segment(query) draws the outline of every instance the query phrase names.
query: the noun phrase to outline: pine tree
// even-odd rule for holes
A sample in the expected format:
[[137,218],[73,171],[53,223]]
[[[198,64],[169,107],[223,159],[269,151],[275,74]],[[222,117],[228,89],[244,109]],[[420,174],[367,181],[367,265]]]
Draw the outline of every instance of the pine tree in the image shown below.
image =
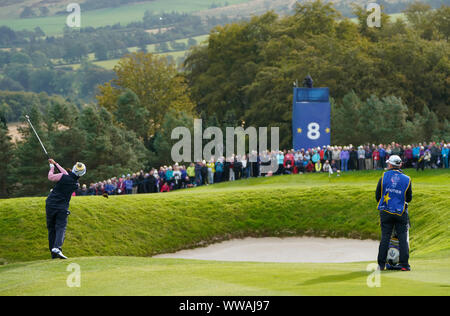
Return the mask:
[[134,132],[126,130],[114,124],[112,115],[104,108],[97,109],[93,106],[87,106],[81,111],[79,119],[77,121],[76,128],[85,133],[83,146],[79,148],[79,159],[86,164],[88,170],[87,174],[83,177],[83,181],[95,182],[122,174],[140,170],[146,163],[149,157],[149,153]]
[[160,129],[157,133],[154,140],[153,145],[155,151],[151,158],[150,162],[153,167],[166,164],[173,163],[171,158],[171,154],[172,146],[179,140],[172,140],[171,135],[173,130],[178,127],[185,127],[189,129],[192,137],[193,137],[193,126],[194,118],[188,114],[181,112],[177,112],[174,110],[170,110],[172,111],[167,112],[161,125]]
[[342,102],[331,102],[332,106],[332,120],[331,124],[333,140],[332,143],[339,144],[360,144],[364,140],[357,127],[359,123],[360,113],[362,102],[353,90],[350,94],[345,95]]
[[[19,184],[17,188],[17,195],[22,196],[28,196],[43,195],[47,193],[51,187],[51,183],[47,181],[48,167],[47,158],[44,153],[39,142],[30,127],[27,126],[19,129],[23,140],[17,144],[16,165],[14,176],[17,180]],[[48,137],[45,125],[42,120],[42,116],[37,107],[33,105],[29,114],[31,120],[42,141],[46,146],[47,152],[52,153],[52,149],[49,145],[48,141]]]
[[13,145],[11,141],[11,138],[8,134],[8,130],[7,126],[5,122],[6,120],[3,114],[0,111],[0,162],[1,160],[0,169],[0,198],[10,197],[12,192],[13,186],[11,179],[13,156]]
[[139,138],[145,139],[147,135],[147,121],[149,117],[149,113],[147,109],[141,105],[141,103],[137,95],[130,89],[126,89],[119,97],[117,103],[117,108],[113,114],[116,119],[125,129],[134,131]]

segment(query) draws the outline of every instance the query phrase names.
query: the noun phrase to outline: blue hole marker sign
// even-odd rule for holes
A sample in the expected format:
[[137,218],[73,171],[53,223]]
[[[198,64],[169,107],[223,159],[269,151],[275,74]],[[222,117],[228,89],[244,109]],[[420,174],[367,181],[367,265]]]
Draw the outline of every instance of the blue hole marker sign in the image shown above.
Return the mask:
[[292,125],[293,131],[293,148],[296,150],[321,147],[330,145],[331,125],[330,127],[331,108],[329,100],[329,88],[294,88]]

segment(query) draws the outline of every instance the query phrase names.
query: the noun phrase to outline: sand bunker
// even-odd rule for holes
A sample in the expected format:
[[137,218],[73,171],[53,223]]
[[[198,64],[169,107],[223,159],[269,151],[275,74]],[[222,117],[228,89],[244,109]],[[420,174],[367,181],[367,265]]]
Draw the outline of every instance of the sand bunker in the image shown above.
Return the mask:
[[325,263],[335,263],[369,261],[376,261],[378,250],[379,242],[371,240],[362,240],[302,237],[296,238],[248,238],[231,240],[211,245],[207,247],[181,251],[171,254],[166,254],[155,256],[155,258],[172,258],[227,261],[277,262]]

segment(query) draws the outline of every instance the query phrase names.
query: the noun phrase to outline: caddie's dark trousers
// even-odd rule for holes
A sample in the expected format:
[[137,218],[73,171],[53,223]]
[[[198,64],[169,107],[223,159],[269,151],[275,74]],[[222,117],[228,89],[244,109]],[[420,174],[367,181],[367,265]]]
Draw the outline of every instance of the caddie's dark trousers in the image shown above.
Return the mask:
[[53,248],[57,248],[61,249],[64,242],[66,229],[68,221],[68,215],[71,213],[67,210],[63,209],[55,209],[46,207],[46,214],[49,246],[50,252]]
[[399,264],[403,267],[409,267],[409,260],[408,231],[408,215],[406,211],[400,216],[388,213],[384,211],[380,211],[380,219],[382,236],[379,248],[378,259],[378,265],[383,267],[385,266],[388,250],[390,240],[393,229],[395,227],[397,235],[399,242],[399,249],[400,253]]

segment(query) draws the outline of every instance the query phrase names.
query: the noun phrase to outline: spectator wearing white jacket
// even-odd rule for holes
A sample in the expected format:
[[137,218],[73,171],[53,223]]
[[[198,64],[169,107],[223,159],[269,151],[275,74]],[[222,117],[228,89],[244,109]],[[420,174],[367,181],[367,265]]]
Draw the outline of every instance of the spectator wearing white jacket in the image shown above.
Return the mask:
[[363,147],[364,146],[359,146],[357,153],[358,157],[358,162],[359,170],[364,170],[365,168],[365,151]]

